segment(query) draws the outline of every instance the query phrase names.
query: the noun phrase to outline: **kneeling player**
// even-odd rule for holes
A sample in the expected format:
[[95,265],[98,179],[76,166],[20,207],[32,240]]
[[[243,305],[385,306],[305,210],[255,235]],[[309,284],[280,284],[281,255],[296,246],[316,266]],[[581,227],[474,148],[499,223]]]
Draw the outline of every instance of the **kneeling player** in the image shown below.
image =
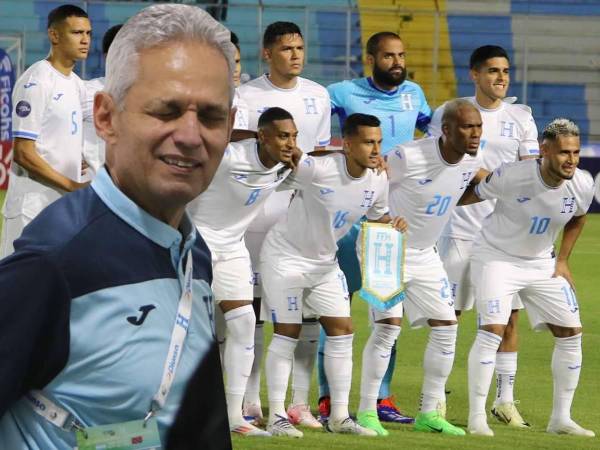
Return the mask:
[[261,270],[266,301],[263,297],[263,310],[274,323],[274,334],[267,353],[266,370],[270,412],[267,429],[273,434],[301,437],[302,433],[290,424],[284,408],[284,403],[294,352],[300,333],[303,315],[318,317],[327,334],[325,349],[325,368],[331,391],[331,414],[327,427],[328,431],[361,435],[377,435],[374,431],[359,426],[349,417],[348,402],[352,373],[352,352],[353,332],[348,294],[345,279],[335,258],[337,240],[347,232],[354,222],[364,215],[370,220],[385,223],[392,222],[395,228],[403,230],[407,224],[401,219],[391,219],[387,213],[387,175],[371,170],[380,164],[381,131],[377,117],[361,114],[353,114],[348,117],[344,125],[344,153],[334,153],[320,157],[310,157],[299,164],[297,171],[280,186],[297,190],[288,211],[267,234],[261,253]]
[[211,251],[214,277],[212,287],[216,301],[224,314],[227,336],[223,359],[223,364],[227,379],[225,387],[230,428],[232,432],[252,436],[270,435],[245,421],[242,415],[242,404],[249,374],[254,360],[254,332],[256,320],[252,305],[253,291],[251,262],[243,237],[249,225],[259,212],[267,198],[291,171],[293,156],[299,154],[296,145],[297,130],[291,115],[281,108],[269,108],[258,119],[258,139],[249,139],[230,144],[226,150],[222,161],[208,189],[190,204],[189,210],[196,225]]
[[[485,405],[496,358],[496,353],[510,315],[512,298],[518,293],[527,309],[532,326],[538,330],[548,328],[555,337],[555,345],[551,365],[554,383],[554,397],[552,414],[546,430],[550,433],[594,436],[593,432],[578,425],[570,418],[570,409],[579,377],[582,360],[581,342],[582,330],[572,276],[568,264],[568,258],[584,225],[585,216],[593,197],[593,181],[589,175],[577,169],[580,147],[579,128],[568,119],[555,119],[544,129],[541,150],[543,159],[504,164],[489,175],[484,182],[475,187],[467,202],[482,200],[497,199],[495,210],[484,222],[481,235],[474,245],[471,270],[480,327],[469,355],[469,414],[468,431],[473,434],[493,436],[493,432],[487,425]],[[563,226],[564,230],[558,258],[553,249],[553,244]]]

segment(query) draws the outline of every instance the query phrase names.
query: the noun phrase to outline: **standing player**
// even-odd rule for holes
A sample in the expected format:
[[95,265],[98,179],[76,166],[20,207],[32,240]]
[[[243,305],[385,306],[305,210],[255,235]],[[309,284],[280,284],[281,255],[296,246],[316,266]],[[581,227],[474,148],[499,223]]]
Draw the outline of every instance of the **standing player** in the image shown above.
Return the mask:
[[[369,113],[379,118],[383,135],[382,154],[387,154],[393,147],[413,139],[416,128],[424,132],[431,118],[432,112],[419,85],[406,79],[405,49],[401,38],[394,32],[379,32],[370,37],[366,45],[367,63],[372,69],[373,76],[335,83],[328,86],[332,107],[332,114],[337,114],[342,126],[347,116],[353,113]],[[358,222],[339,243],[340,250],[338,255],[340,266],[346,275],[351,293],[360,289],[361,280],[355,245],[360,226]],[[390,387],[395,365],[396,346],[393,345],[389,367],[382,382],[377,407],[380,419],[387,422],[412,423],[413,419],[402,414],[395,405],[390,394]],[[321,334],[318,364],[320,391],[319,409],[323,420],[329,415],[329,391],[323,369],[322,358],[324,334]]]
[[297,130],[291,116],[287,111],[276,107],[265,110],[258,120],[258,140],[250,139],[230,144],[209,188],[189,205],[189,210],[193,220],[212,253],[214,297],[223,313],[228,337],[225,344],[223,363],[227,380],[225,388],[230,428],[232,432],[250,436],[264,436],[269,434],[245,421],[242,415],[242,405],[248,377],[254,360],[254,330],[256,322],[252,302],[252,274],[250,258],[244,242],[244,234],[248,226],[260,210],[267,198],[291,171],[286,165],[290,165],[296,149]]
[[[387,175],[370,170],[378,166],[381,135],[377,117],[356,113],[348,117],[343,129],[344,153],[335,153],[320,157],[310,157],[298,165],[297,171],[286,180],[281,187],[298,190],[287,212],[268,233],[261,252],[261,265],[265,294],[262,307],[274,324],[274,334],[267,354],[266,371],[269,400],[269,417],[267,429],[275,435],[300,437],[304,435],[290,424],[284,408],[284,403],[294,352],[302,326],[303,316],[317,316],[327,334],[325,349],[325,369],[331,385],[331,416],[327,426],[328,431],[361,435],[377,435],[374,431],[359,426],[349,417],[348,403],[352,374],[352,349],[353,333],[349,299],[344,276],[336,261],[337,240],[363,215],[374,221],[388,223],[392,221],[387,212]],[[402,219],[394,219],[393,226],[403,230],[407,227]]]
[[48,14],[48,35],[51,45],[49,57],[32,65],[18,80],[13,95],[14,112],[13,117],[14,154],[7,195],[3,211],[4,220],[0,248],[0,258],[13,253],[13,241],[20,236],[23,229],[41,210],[65,193],[84,187],[86,183],[80,183],[82,167],[82,107],[83,85],[81,79],[72,71],[76,62],[87,57],[90,43],[91,28],[87,13],[80,8],[72,5],[61,5]]
[[358,415],[358,423],[383,435],[389,434],[381,425],[376,412],[376,402],[380,384],[387,367],[392,347],[400,332],[401,319],[404,311],[413,327],[430,326],[431,330],[423,361],[424,374],[420,410],[415,422],[415,430],[453,435],[465,435],[463,430],[448,423],[439,412],[439,403],[445,403],[445,383],[451,371],[454,359],[457,324],[446,273],[435,248],[435,244],[452,211],[471,180],[476,176],[481,165],[477,155],[482,129],[481,117],[477,109],[468,101],[459,99],[448,103],[442,121],[443,136],[417,140],[397,147],[388,158],[390,173],[390,209],[392,215],[405,217],[409,224],[406,240],[405,269],[405,286],[406,300],[385,312],[370,308],[373,330],[363,352],[361,398]]
[[[85,174],[85,178],[89,180],[93,179],[98,170],[105,163],[105,143],[96,133],[93,116],[93,108],[95,93],[103,90],[105,83],[105,77],[99,77],[93,79],[84,81],[85,89],[85,96],[83,104],[83,157],[88,167]],[[110,46],[122,24],[111,27],[107,30],[103,37],[102,44],[102,52],[105,60]]]
[[[266,28],[263,38],[263,55],[269,66],[269,72],[256,79],[243,84],[239,89],[241,99],[248,105],[248,134],[256,131],[257,118],[264,109],[274,106],[283,107],[292,114],[298,130],[297,146],[305,153],[324,149],[330,139],[330,99],[326,89],[318,84],[300,76],[304,65],[304,42],[300,29],[296,24],[288,22],[275,22]],[[288,412],[293,422],[316,428],[322,426],[312,415],[307,402],[311,376],[314,365],[319,329],[318,322],[305,322],[296,351],[293,372],[293,398]],[[268,199],[263,210],[251,225],[246,240],[252,259],[257,287],[255,297],[261,297],[260,276],[258,269],[258,254],[267,231],[286,210],[290,200],[290,191],[275,194]],[[245,404],[246,415],[262,417],[259,394],[260,380],[260,361],[262,356],[259,352],[262,348],[262,328],[258,327],[256,335],[255,354],[256,363],[249,381],[250,387]]]
[[[475,96],[467,98],[479,109],[484,124],[481,142],[481,153],[484,168],[490,171],[504,163],[515,161],[519,159],[536,158],[539,154],[538,133],[530,108],[525,105],[507,103],[503,100],[506,96],[510,81],[509,72],[510,66],[508,54],[502,47],[487,45],[474,50],[470,58],[470,74],[475,86]],[[457,316],[464,310],[470,310],[473,306],[472,288],[470,282],[470,260],[471,247],[484,218],[492,212],[494,205],[493,200],[459,208],[453,212],[438,244],[440,255],[446,268],[454,297]],[[517,329],[518,309],[524,307],[516,295],[510,320],[497,356],[497,393],[492,412],[497,419],[511,426],[523,428],[530,426],[522,418],[515,405],[513,390],[517,367]],[[444,110],[443,104],[434,114],[430,127],[430,135],[440,135],[440,120]]]
[[[555,119],[544,129],[541,149],[542,159],[504,164],[488,176],[485,182],[477,186],[468,201],[496,199],[497,203],[492,214],[485,219],[481,233],[473,248],[471,279],[473,283],[480,327],[469,355],[468,365],[469,383],[469,433],[492,436],[494,432],[487,426],[485,405],[499,346],[511,313],[513,296],[518,293],[526,308],[533,328],[539,330],[548,328],[555,337],[555,345],[551,363],[554,385],[552,414],[547,429],[548,433],[567,434],[593,437],[594,433],[581,427],[571,419],[570,409],[579,378],[582,362],[582,330],[574,283],[568,263],[568,259],[585,222],[585,215],[593,199],[594,185],[590,175],[577,169],[580,149],[579,128],[568,119]],[[555,256],[554,243],[561,229],[564,229],[559,254]]]

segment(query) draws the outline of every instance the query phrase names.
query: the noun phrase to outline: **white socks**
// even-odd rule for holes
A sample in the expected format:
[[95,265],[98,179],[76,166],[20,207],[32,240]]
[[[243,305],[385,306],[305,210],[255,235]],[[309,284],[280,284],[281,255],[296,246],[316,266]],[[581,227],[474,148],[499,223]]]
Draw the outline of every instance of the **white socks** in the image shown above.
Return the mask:
[[331,407],[330,420],[337,422],[349,418],[348,405],[352,374],[352,350],[353,334],[348,335],[334,336],[326,336],[324,351],[324,368],[330,387]]
[[292,389],[293,393],[291,405],[308,405],[308,398],[312,374],[316,358],[320,329],[320,323],[316,322],[303,322],[302,329],[298,341],[294,356],[293,372],[292,377]]
[[227,331],[227,337],[224,354],[224,365],[227,379],[225,388],[230,426],[243,421],[242,410],[242,404],[246,388],[247,381],[251,370],[254,358],[254,331],[256,320],[252,305],[246,305],[229,311],[224,314]]
[[438,403],[445,402],[445,385],[453,365],[457,332],[457,325],[432,327],[430,333],[428,343],[425,350],[423,365],[424,371],[424,378],[421,396],[421,401],[420,412],[424,413],[436,410]]
[[495,403],[498,404],[514,401],[514,385],[517,369],[517,352],[498,352],[496,356],[496,366],[495,364],[497,386]]
[[273,334],[272,340],[268,348],[265,366],[265,371],[267,380],[269,407],[269,423],[273,423],[277,420],[276,415],[287,417],[284,405],[288,382],[289,377],[292,369],[292,363],[295,348],[299,340],[277,334]]
[[380,323],[374,323],[371,334],[364,348],[363,352],[361,382],[359,411],[372,410],[376,410],[379,391],[382,380],[388,367],[392,347],[400,333],[402,327],[398,326]]
[[469,418],[481,414],[485,415],[485,405],[495,366],[497,351],[502,341],[502,337],[492,333],[482,330],[478,330],[475,341],[470,351],[468,359],[468,378],[469,400]]
[[582,352],[581,348],[582,338],[582,333],[574,336],[563,338],[559,338],[555,337],[555,345],[552,357],[551,365],[554,383],[553,396],[553,406],[551,422],[565,423],[571,421],[570,416],[570,411],[576,387],[577,387],[582,363]]
[[250,375],[247,381],[247,384],[244,401],[244,405],[248,405],[251,404],[260,406],[261,404],[260,395],[261,365],[264,346],[264,340],[263,323],[259,324],[256,324],[254,332],[254,359]]

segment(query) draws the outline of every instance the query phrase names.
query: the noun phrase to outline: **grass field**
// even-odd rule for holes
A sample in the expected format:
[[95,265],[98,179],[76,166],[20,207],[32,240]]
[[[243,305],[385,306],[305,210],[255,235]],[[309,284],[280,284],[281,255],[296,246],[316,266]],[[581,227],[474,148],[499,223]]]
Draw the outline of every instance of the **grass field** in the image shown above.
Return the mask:
[[[518,431],[499,424],[490,418],[489,423],[497,435],[493,438],[468,436],[462,437],[449,437],[413,432],[412,427],[403,425],[389,426],[390,436],[383,438],[358,438],[304,430],[305,436],[300,440],[288,438],[255,439],[234,437],[235,450],[250,449],[366,449],[370,450],[395,448],[456,449],[600,449],[600,438],[591,439],[550,435],[544,432],[552,407],[552,384],[550,366],[553,340],[549,332],[536,333],[530,330],[527,316],[523,313],[520,323],[521,340],[514,397],[521,401],[520,412],[533,425],[532,430]],[[600,281],[600,215],[591,215],[571,259],[571,268],[575,278],[584,329],[584,364],[572,411],[573,418],[583,426],[594,430],[600,436],[600,304],[596,291]],[[397,366],[393,383],[393,390],[401,409],[416,415],[422,377],[421,363],[428,330],[411,330],[405,327],[398,342]],[[467,415],[467,355],[474,338],[475,328],[474,314],[470,313],[461,318],[454,369],[447,385],[451,393],[448,397],[448,418],[455,424],[466,427]],[[350,403],[350,412],[355,412],[358,404],[362,349],[368,336],[365,302],[354,302],[353,317],[355,325],[354,372]],[[311,395],[313,409],[316,409],[316,392],[313,388]],[[263,377],[263,405],[267,404]],[[496,391],[493,385],[489,402]]]

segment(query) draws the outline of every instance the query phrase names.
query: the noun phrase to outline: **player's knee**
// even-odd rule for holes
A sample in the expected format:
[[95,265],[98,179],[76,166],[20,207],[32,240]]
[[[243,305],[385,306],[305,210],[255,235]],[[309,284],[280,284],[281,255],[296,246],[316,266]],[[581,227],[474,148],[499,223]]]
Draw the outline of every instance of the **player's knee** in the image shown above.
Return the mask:
[[400,317],[389,317],[391,318],[380,319],[382,320],[377,320],[375,323],[391,325],[395,326],[400,327],[402,323],[402,318]]
[[256,318],[251,303],[228,311],[224,315],[229,337],[239,342],[248,342],[253,343],[254,337],[254,331],[256,324]]
[[294,339],[298,339],[302,328],[302,324],[275,323],[273,324],[274,330],[274,334],[278,334],[278,335]]
[[548,324],[549,329],[555,337],[562,338],[570,337],[578,335],[582,333],[582,327],[564,327],[556,325]]
[[337,336],[348,335],[353,333],[353,328],[352,321],[350,317],[321,317],[320,321],[322,325],[325,330],[327,336]]
[[482,325],[481,324],[480,329],[497,335],[501,337],[504,335],[504,330],[505,332],[506,325],[498,324],[489,324],[487,325]]

